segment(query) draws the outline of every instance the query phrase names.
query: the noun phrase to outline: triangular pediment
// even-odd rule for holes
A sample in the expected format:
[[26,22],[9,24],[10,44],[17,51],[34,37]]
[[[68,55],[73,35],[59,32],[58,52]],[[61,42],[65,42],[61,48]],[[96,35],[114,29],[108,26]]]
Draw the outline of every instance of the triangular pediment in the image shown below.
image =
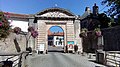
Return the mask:
[[67,10],[60,8],[49,8],[51,9],[47,9],[37,13],[37,15],[50,17],[65,17],[74,16],[74,14]]

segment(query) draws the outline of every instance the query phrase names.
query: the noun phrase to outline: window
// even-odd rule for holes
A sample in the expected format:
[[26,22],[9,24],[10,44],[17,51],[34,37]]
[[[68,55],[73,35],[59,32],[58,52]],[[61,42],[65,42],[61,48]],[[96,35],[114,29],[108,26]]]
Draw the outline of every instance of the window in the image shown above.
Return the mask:
[[56,40],[56,44],[57,46],[57,42]]
[[60,38],[56,37],[56,41],[57,40]]

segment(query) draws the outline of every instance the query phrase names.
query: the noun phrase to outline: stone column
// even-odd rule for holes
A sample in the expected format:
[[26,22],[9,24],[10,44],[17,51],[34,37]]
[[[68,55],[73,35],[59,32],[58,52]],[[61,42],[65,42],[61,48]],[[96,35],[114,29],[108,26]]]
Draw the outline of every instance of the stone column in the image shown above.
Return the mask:
[[79,17],[77,17],[74,22],[74,26],[75,36],[75,41],[76,43],[74,44],[78,45],[78,51],[82,52],[82,47],[83,49],[82,45],[82,41],[80,40],[83,40],[79,37],[80,31],[80,27],[81,29],[80,25],[80,21]]

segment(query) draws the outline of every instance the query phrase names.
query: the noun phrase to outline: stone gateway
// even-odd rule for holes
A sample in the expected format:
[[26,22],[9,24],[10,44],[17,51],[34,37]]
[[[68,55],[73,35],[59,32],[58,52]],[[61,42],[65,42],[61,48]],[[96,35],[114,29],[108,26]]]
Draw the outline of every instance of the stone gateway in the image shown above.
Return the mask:
[[[75,44],[79,46],[80,48],[80,50],[82,50],[80,36],[79,38],[80,30],[80,21],[78,17],[78,16],[75,15],[69,11],[61,8],[51,8],[44,10],[40,12],[38,12],[38,13],[31,17],[31,22],[29,22],[29,26],[34,26],[35,28],[39,33],[38,37],[35,40],[34,44],[33,49],[37,50],[38,48],[36,47],[41,45],[39,44],[43,44],[45,45],[44,50],[45,48],[44,53],[47,51],[48,51],[48,33],[47,31],[53,26],[58,26],[62,28],[64,33],[64,49],[66,46],[66,44],[67,46],[69,42],[74,42],[73,45],[75,45]],[[64,50],[65,53],[65,49]]]
[[[44,50],[43,52],[46,53],[48,50],[48,31],[51,27],[55,26],[59,26],[61,29],[62,27],[62,29],[64,33],[64,42],[63,46],[64,48],[64,52],[67,50],[65,49],[67,45],[68,46],[70,44],[74,45],[78,45],[78,50],[81,51],[82,51],[82,47],[81,38],[79,37],[80,31],[80,17],[76,15],[75,15],[71,12],[68,10],[61,8],[56,7],[52,8],[49,8],[44,10],[32,15],[25,15],[13,14],[13,18],[12,16],[11,20],[16,20],[17,18],[19,22],[19,20],[22,21],[26,21],[28,22],[28,26],[33,26],[35,29],[36,30],[38,31],[38,36],[39,37],[35,38],[30,37],[29,42],[27,47],[31,47],[34,50],[39,50],[40,47],[41,49],[41,45],[42,43],[42,47],[45,47],[41,50],[45,49]],[[43,45],[44,43],[44,46]],[[73,49],[72,50],[73,52]]]

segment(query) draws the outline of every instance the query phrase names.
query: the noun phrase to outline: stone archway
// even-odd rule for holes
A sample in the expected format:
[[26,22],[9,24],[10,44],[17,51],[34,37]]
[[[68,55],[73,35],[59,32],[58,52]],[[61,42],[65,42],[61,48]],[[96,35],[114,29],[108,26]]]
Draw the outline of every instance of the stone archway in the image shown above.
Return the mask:
[[[80,26],[79,25],[80,21],[78,20],[76,20],[76,18],[74,14],[69,11],[66,10],[61,8],[49,8],[51,9],[47,9],[40,12],[35,15],[35,19],[33,19],[37,22],[36,23],[34,26],[37,30],[39,33],[39,34],[36,40],[35,41],[35,50],[36,50],[40,49],[38,48],[38,44],[40,46],[41,44],[44,45],[44,53],[48,50],[47,43],[48,45],[47,40],[48,37],[47,36],[48,32],[47,34],[49,28],[53,26],[59,26],[64,30],[64,34],[65,46],[69,43],[71,43],[71,42],[75,44],[81,45],[79,35],[80,31],[78,30],[80,30]],[[29,24],[32,25],[32,24],[33,23]],[[31,21],[32,23],[32,20]]]
[[[62,22],[57,23],[59,22],[53,23],[54,22],[47,23],[46,21],[46,26],[47,30],[46,28],[47,32],[51,27],[56,26],[57,26],[61,27],[64,33],[64,49],[66,45],[66,23],[60,23]],[[47,39],[46,46],[46,51],[48,48],[48,41]],[[48,35],[48,31],[47,34]],[[48,40],[48,36],[47,37]],[[64,51],[65,53],[65,50]]]
[[64,44],[65,45],[64,41],[65,43],[64,38],[64,32],[63,28],[59,27],[61,26],[54,25],[56,26],[51,26],[48,30],[48,34],[47,32],[48,36],[48,46],[58,47],[58,46],[63,48]]

